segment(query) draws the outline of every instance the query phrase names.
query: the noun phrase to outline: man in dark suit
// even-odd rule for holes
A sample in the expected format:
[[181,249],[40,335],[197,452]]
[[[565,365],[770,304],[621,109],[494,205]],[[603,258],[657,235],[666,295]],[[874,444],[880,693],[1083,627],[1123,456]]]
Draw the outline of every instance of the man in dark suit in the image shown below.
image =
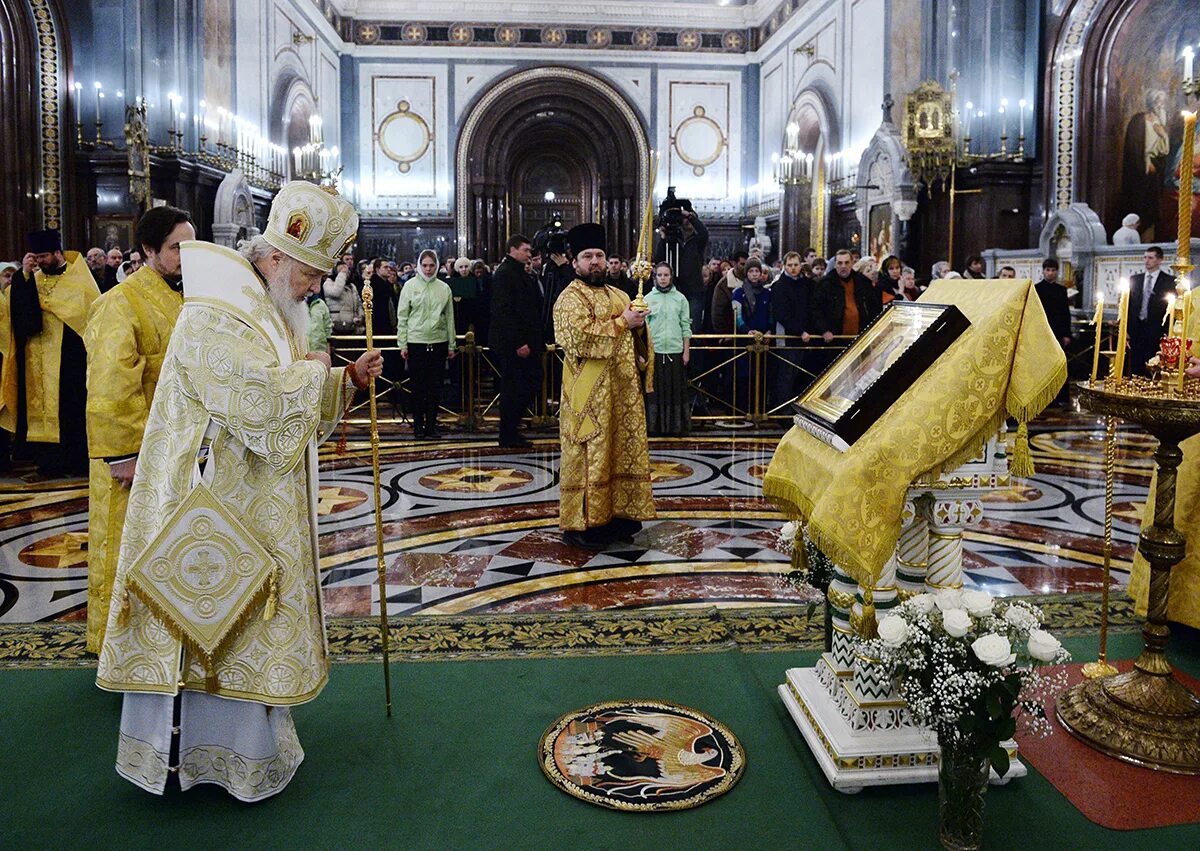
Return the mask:
[[1163,326],[1166,308],[1166,296],[1175,291],[1176,279],[1162,267],[1163,251],[1159,246],[1149,246],[1144,253],[1144,272],[1131,276],[1127,329],[1129,352],[1127,360],[1133,373],[1145,375],[1149,373],[1145,365],[1159,350],[1159,339],[1167,333]]
[[[1035,285],[1035,291],[1040,300],[1052,331],[1066,353],[1069,349],[1072,339],[1070,304],[1066,288],[1058,281],[1059,263],[1055,258],[1046,258],[1042,265],[1042,280]],[[1060,405],[1070,404],[1069,383],[1064,383],[1054,403]]]
[[531,255],[530,239],[515,233],[507,242],[507,256],[497,267],[491,278],[490,329],[489,342],[500,373],[500,421],[499,445],[506,448],[529,448],[532,444],[518,431],[524,412],[541,384],[541,357],[544,349],[542,293],[537,283],[525,270]]

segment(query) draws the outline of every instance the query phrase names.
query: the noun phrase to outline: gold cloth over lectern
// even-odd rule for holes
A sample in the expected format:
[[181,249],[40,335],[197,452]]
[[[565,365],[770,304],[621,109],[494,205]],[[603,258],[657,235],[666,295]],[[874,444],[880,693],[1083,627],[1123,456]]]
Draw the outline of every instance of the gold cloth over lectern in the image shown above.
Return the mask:
[[1054,399],[1066,379],[1066,360],[1030,280],[936,280],[920,298],[921,302],[956,305],[972,324],[847,451],[842,453],[795,426],[781,439],[764,480],[764,494],[790,514],[806,520],[806,533],[824,553],[864,587],[872,587],[896,546],[901,527],[901,516],[908,489],[926,477],[953,470],[975,457],[1011,415],[1020,422],[1019,441],[1026,423]]
[[1200,399],[1146,392],[1137,380],[1122,382],[1114,388],[1080,384],[1081,404],[1088,410],[1138,424],[1160,441],[1154,456],[1157,469],[1153,524],[1142,529],[1138,551],[1150,564],[1148,612],[1143,629],[1144,647],[1132,671],[1104,678],[1085,680],[1058,699],[1058,718],[1071,733],[1093,747],[1125,761],[1177,773],[1200,774],[1200,698],[1176,679],[1164,653],[1168,641],[1167,610],[1172,568],[1185,556],[1185,539],[1174,526],[1176,474],[1182,455],[1179,442],[1200,432]]

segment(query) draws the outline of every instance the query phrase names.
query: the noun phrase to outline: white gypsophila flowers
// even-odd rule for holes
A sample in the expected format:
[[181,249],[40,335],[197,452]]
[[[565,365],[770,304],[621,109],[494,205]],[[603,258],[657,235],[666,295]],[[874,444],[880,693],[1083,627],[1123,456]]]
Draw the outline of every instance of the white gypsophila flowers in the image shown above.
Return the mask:
[[794,521],[787,521],[782,527],[779,534],[782,541],[791,542],[795,540],[798,524]]
[[1028,650],[1030,656],[1034,659],[1045,662],[1053,662],[1059,654],[1062,648],[1061,642],[1047,631],[1035,628],[1029,631]]
[[936,606],[933,595],[926,593],[921,593],[911,598],[907,604],[918,612],[924,614],[928,614],[933,611]]
[[1035,628],[1039,625],[1039,619],[1037,615],[1021,603],[1012,603],[1004,613],[1004,620],[1021,630],[1029,630]]
[[962,601],[967,613],[974,617],[981,617],[992,614],[994,606],[994,600],[991,595],[986,592],[977,590],[965,590],[962,594]]
[[966,610],[962,609],[951,609],[943,613],[943,627],[947,633],[953,637],[959,638],[964,636],[969,632],[972,625],[971,619]]
[[938,609],[944,612],[953,609],[959,609],[963,608],[963,592],[959,589],[942,589],[937,592],[934,597],[934,601]]
[[996,633],[991,633],[978,637],[970,647],[980,661],[993,667],[1004,667],[1015,661],[1016,656],[1012,651],[1009,639]]
[[902,645],[909,634],[909,626],[903,618],[896,615],[889,615],[881,620],[878,625],[878,633],[881,641],[887,646],[893,648],[898,648]]

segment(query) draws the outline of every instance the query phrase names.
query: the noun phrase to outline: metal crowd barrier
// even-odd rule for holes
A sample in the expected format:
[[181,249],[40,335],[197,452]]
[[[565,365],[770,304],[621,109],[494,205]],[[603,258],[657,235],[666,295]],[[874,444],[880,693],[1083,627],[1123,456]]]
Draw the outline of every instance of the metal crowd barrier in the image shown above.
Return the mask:
[[[753,331],[747,334],[701,334],[692,336],[689,388],[694,400],[692,422],[729,428],[785,424],[792,419],[791,402],[853,338],[838,335],[828,342],[815,336],[806,344],[800,337],[768,335]],[[489,348],[476,342],[474,331],[458,336],[457,356],[448,362],[442,395],[441,418],[471,432],[495,430],[499,423],[498,394],[500,370]],[[411,394],[403,360],[392,336],[390,346],[380,346],[385,358],[384,374],[377,382],[378,411],[381,423],[407,423]],[[549,343],[542,352],[542,385],[527,413],[534,427],[556,425],[564,359],[562,348]],[[1095,330],[1088,322],[1076,321],[1074,342],[1067,355],[1072,380],[1090,376]],[[350,363],[365,350],[365,336],[335,334],[330,341],[334,366]],[[368,399],[360,392],[346,417],[352,423],[367,423]],[[1102,348],[1110,349],[1115,338],[1115,325],[1108,323],[1103,330]]]

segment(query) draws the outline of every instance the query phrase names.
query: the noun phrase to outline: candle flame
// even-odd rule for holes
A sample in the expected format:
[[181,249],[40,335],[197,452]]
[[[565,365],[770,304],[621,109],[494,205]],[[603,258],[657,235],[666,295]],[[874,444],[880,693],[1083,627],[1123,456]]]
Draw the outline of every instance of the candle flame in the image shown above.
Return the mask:
[[1097,306],[1103,306],[1105,302],[1105,297],[1103,291],[1098,291],[1096,295],[1096,302]]
[[1130,289],[1130,284],[1128,278],[1121,278],[1118,285],[1118,291],[1124,294],[1128,293]]

